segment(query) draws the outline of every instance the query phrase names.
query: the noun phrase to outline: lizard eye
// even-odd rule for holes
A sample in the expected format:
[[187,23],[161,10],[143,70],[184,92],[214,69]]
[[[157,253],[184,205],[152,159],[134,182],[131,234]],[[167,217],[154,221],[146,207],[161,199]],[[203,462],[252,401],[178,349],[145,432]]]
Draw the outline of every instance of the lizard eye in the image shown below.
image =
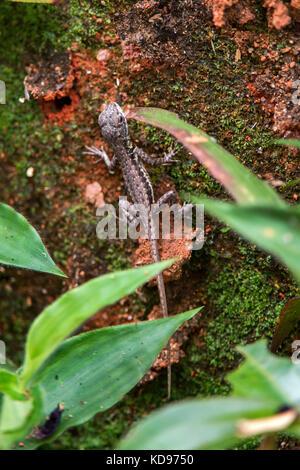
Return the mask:
[[123,115],[121,114],[119,118],[119,122],[121,123],[125,121],[123,120],[125,120]]

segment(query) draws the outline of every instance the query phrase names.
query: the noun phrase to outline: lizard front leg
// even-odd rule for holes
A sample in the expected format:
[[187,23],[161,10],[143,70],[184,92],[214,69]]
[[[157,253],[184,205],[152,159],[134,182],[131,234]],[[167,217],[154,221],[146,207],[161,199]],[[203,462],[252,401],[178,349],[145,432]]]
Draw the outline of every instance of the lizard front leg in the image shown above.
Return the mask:
[[178,160],[172,160],[173,156],[179,151],[172,150],[164,153],[164,157],[160,158],[154,158],[150,156],[145,152],[141,149],[137,147],[135,147],[135,152],[138,157],[147,163],[154,166],[155,165],[161,165],[165,164],[178,162]]
[[110,172],[112,172],[115,167],[117,163],[117,157],[115,154],[112,159],[113,160],[110,160],[107,154],[102,147],[99,149],[94,146],[90,146],[92,147],[85,146],[85,147],[88,151],[87,152],[83,152],[83,154],[85,154],[93,156],[99,156],[100,158],[96,162],[96,163],[102,160],[104,160],[104,161]]

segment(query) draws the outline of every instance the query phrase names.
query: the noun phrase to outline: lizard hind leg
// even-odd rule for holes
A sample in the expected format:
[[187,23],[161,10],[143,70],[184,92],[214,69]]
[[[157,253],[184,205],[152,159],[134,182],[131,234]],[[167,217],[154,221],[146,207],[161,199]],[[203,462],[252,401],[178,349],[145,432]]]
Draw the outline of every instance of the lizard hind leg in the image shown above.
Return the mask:
[[174,191],[171,190],[167,192],[162,196],[158,199],[157,204],[159,206],[163,204],[166,204],[170,202],[175,203],[177,202],[177,199],[175,194]]
[[141,148],[135,147],[134,151],[137,156],[144,161],[149,164],[153,166],[155,166],[178,162],[180,160],[173,160],[173,156],[180,150],[174,151],[176,150],[173,150],[164,153],[164,157],[160,158],[161,157],[152,157],[142,150]]
[[148,226],[148,217],[144,207],[139,204],[135,204],[131,203],[125,199],[119,199],[119,210],[120,216],[119,218],[123,224],[128,224],[128,233],[129,237],[135,240],[139,238],[147,238]]
[[122,199],[119,201],[120,219],[124,221],[127,220],[130,222],[128,223],[132,223],[136,220],[135,213],[133,206],[129,201]]

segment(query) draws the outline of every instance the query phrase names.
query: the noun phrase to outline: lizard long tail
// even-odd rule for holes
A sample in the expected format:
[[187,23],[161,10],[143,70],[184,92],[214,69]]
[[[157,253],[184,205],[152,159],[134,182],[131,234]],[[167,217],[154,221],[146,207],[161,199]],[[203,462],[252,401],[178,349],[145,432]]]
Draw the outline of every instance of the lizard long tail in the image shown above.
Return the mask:
[[[161,306],[163,313],[163,317],[166,318],[168,317],[168,311],[165,287],[163,279],[163,274],[161,273],[156,276]],[[167,359],[168,381],[168,399],[170,399],[171,393],[171,359],[170,342],[168,342],[167,349]],[[150,243],[151,251],[154,262],[158,262],[160,259],[159,253],[158,244],[156,239],[152,239]]]

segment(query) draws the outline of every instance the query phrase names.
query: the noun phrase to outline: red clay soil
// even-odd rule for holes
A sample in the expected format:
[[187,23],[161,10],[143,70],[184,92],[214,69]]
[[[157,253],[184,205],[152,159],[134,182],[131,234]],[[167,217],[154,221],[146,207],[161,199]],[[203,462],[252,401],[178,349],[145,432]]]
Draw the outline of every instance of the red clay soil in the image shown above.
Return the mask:
[[[237,23],[241,25],[245,24],[255,19],[255,13],[253,3],[249,0],[207,0],[207,3],[213,11],[213,21],[216,27],[223,27],[230,24]],[[299,15],[299,0],[289,2],[285,2],[282,0],[264,0],[263,5],[267,10],[268,27],[280,30],[290,24],[293,20],[298,21]]]
[[50,121],[54,121],[58,124],[63,124],[63,122],[70,120],[79,102],[80,98],[78,94],[73,87],[75,77],[70,54],[55,54],[45,60],[41,61],[36,65],[30,65],[28,68],[28,74],[25,80],[24,84],[28,94],[38,101],[45,114],[46,120]]
[[[117,15],[118,32],[122,40],[122,48],[130,64],[131,70],[138,70],[164,62],[170,66],[191,64],[196,53],[191,40],[192,35],[200,29],[207,29],[207,24],[210,20],[230,38],[234,39],[239,48],[236,53],[236,62],[245,56],[258,58],[265,68],[264,73],[254,71],[249,77],[248,90],[269,114],[273,115],[274,123],[274,131],[285,137],[299,137],[300,112],[298,95],[293,99],[299,87],[299,47],[299,36],[296,32],[300,9],[300,0],[294,0],[290,3],[279,0],[267,0],[262,3],[267,15],[266,33],[259,33],[252,31],[242,30],[244,24],[255,24],[256,19],[253,3],[248,0],[206,0],[205,5],[202,0],[194,0],[182,3],[175,0],[150,0],[136,3],[130,10]],[[278,31],[288,27],[294,27],[290,32],[289,48],[278,51],[277,44],[269,35],[267,28]],[[240,30],[233,29],[237,24],[241,26]],[[284,65],[280,64],[283,57]]]

